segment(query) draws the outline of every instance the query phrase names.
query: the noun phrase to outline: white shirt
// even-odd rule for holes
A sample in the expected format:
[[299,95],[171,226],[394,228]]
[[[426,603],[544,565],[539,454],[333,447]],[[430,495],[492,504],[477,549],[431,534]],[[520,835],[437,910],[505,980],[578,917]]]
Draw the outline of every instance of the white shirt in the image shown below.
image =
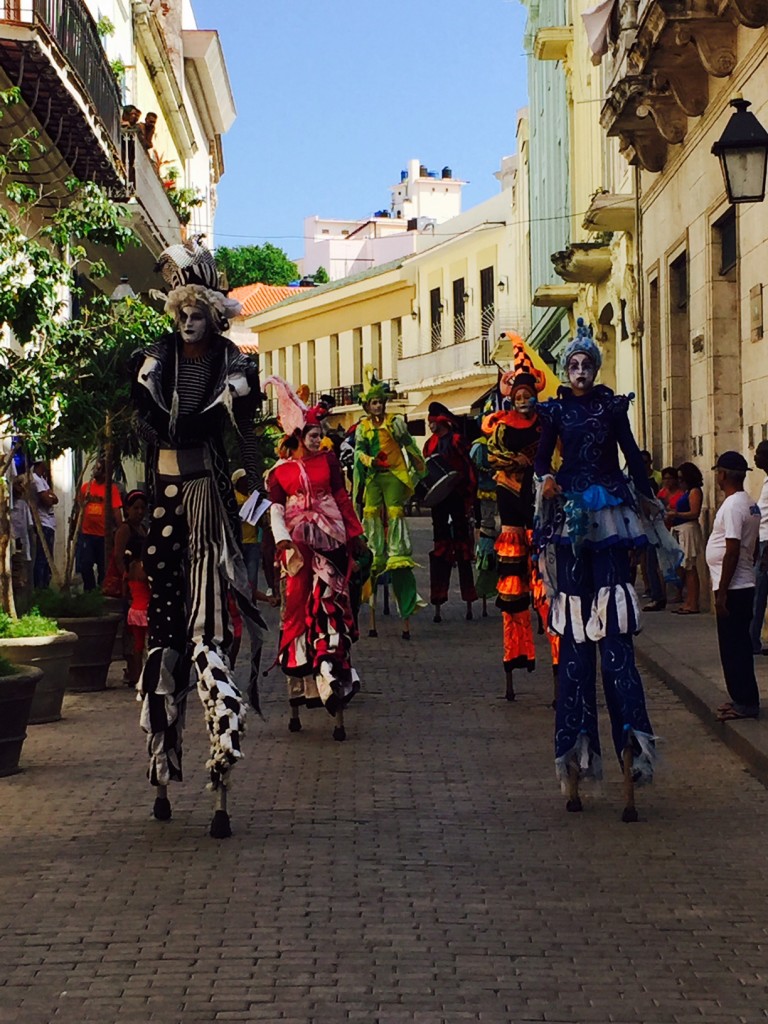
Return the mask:
[[758,505],[760,509],[761,516],[759,534],[760,541],[768,541],[768,476],[767,476],[762,488],[760,496],[758,500]]
[[[41,525],[50,528],[55,529],[56,525],[56,519],[54,510],[45,506],[38,500],[38,509]],[[50,484],[38,474],[32,473],[32,480],[36,493],[46,492],[51,489]]]
[[713,590],[719,590],[723,559],[726,553],[726,539],[738,539],[740,543],[739,560],[728,589],[743,589],[755,586],[753,562],[754,549],[758,539],[760,524],[760,509],[746,491],[739,491],[726,497],[716,514],[711,534],[706,547],[706,558],[712,580]]
[[16,553],[21,554],[24,560],[30,561],[32,556],[31,552],[30,531],[33,525],[33,519],[27,503],[24,499],[15,498],[10,515],[11,537],[19,543],[16,547]]

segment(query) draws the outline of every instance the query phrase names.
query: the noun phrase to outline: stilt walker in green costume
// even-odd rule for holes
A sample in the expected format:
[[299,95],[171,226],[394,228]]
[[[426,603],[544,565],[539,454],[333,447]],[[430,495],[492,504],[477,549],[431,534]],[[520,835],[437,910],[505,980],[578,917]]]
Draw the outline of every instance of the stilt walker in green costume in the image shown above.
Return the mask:
[[363,525],[367,542],[373,554],[371,577],[375,595],[376,577],[388,572],[400,615],[403,620],[403,639],[410,639],[409,621],[412,614],[425,604],[418,594],[413,569],[412,545],[403,509],[414,492],[415,483],[426,473],[425,462],[416,444],[409,433],[403,416],[386,413],[386,403],[392,396],[386,385],[376,380],[370,367],[366,367],[367,389],[360,399],[366,414],[358,424],[355,441],[354,476],[353,492],[356,498],[363,487]]

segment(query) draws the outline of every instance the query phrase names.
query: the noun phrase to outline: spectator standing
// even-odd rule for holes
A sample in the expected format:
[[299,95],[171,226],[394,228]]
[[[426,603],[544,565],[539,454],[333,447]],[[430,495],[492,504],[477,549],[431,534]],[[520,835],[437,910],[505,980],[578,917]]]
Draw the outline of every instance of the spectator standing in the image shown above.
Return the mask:
[[685,462],[678,467],[678,477],[684,493],[678,500],[674,511],[667,514],[664,521],[683,551],[682,569],[684,574],[685,598],[683,605],[679,608],[674,610],[673,614],[686,615],[699,614],[700,584],[698,569],[698,558],[705,548],[699,520],[703,501],[703,479],[700,470],[692,462]]
[[[680,485],[676,466],[663,467],[661,472],[662,484],[657,496],[664,506],[667,513],[675,511],[678,503],[684,492]],[[674,597],[670,599],[673,603],[680,604],[683,599],[683,583],[678,573],[674,580],[666,579],[664,592],[666,597],[667,589],[666,584],[674,586],[676,592]]]
[[[261,547],[258,527],[244,521],[241,524],[242,551],[249,582],[254,596],[258,586],[258,577],[261,560]],[[239,468],[232,473],[231,479],[234,489],[234,495],[239,509],[249,497],[247,481],[247,475],[245,469]]]
[[[53,558],[54,550],[56,522],[54,508],[59,500],[49,481],[49,474],[43,461],[33,463],[31,481],[43,536]],[[46,588],[50,585],[51,569],[42,542],[38,536],[33,571],[33,584],[35,588]]]
[[33,522],[32,516],[26,497],[23,476],[18,476],[13,479],[12,492],[12,505],[10,513],[10,529],[12,544],[11,571],[14,601],[19,611],[26,611],[30,606]]
[[[759,531],[759,551],[755,566],[755,595],[753,613],[750,629],[753,654],[768,654],[768,648],[763,648],[761,637],[768,600],[768,476],[766,476],[758,502],[761,517]],[[755,451],[754,462],[756,467],[768,473],[768,441],[764,440],[759,443]]]
[[[78,501],[83,508],[83,515],[78,543],[76,562],[77,571],[82,575],[84,590],[90,591],[103,581],[105,573],[106,492],[105,465],[103,459],[99,458],[95,465],[91,481],[81,486]],[[122,500],[117,486],[113,482],[111,493],[112,510],[118,522],[122,518],[117,514],[122,507]]]
[[750,632],[755,593],[754,556],[759,537],[760,509],[744,489],[744,480],[749,468],[745,459],[739,452],[727,451],[719,457],[714,467],[718,487],[726,497],[717,512],[706,548],[706,556],[714,593],[719,651],[727,690],[731,699],[717,709],[718,720],[725,721],[759,717],[759,695],[755,674]]

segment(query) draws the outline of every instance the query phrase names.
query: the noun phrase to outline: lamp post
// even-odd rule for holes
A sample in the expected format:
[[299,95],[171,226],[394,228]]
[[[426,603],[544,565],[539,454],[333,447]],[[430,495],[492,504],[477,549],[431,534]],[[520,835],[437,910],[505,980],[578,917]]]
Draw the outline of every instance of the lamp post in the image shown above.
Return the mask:
[[129,282],[128,276],[122,275],[119,283],[115,288],[110,297],[112,303],[118,303],[130,298],[136,298],[136,294],[132,288]]
[[755,116],[747,108],[752,104],[738,96],[729,103],[735,109],[721,136],[713,145],[711,151],[720,161],[729,202],[733,204],[763,201],[765,197],[766,179],[766,168],[768,164],[768,133]]

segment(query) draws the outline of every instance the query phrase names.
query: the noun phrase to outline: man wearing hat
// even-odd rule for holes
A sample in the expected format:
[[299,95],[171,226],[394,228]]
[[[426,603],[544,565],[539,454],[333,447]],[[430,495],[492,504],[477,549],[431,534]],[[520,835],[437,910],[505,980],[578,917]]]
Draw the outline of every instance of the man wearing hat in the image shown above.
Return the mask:
[[428,407],[428,424],[431,434],[423,448],[423,454],[427,458],[438,454],[448,470],[455,471],[459,474],[454,488],[445,499],[432,507],[433,549],[430,553],[430,601],[435,607],[434,622],[441,622],[440,607],[447,601],[452,567],[457,564],[461,595],[467,606],[466,617],[472,619],[472,604],[477,598],[472,569],[473,554],[471,516],[476,490],[476,473],[453,415],[443,403],[431,402]]
[[[758,503],[761,514],[759,534],[759,552],[755,567],[755,600],[750,630],[753,654],[768,654],[768,648],[763,648],[761,639],[768,599],[768,476],[765,477]],[[755,467],[768,473],[768,440],[763,440],[757,445],[754,456]]]
[[760,509],[744,488],[744,480],[749,469],[746,459],[738,452],[728,451],[719,456],[713,469],[718,487],[726,496],[717,512],[706,548],[706,557],[714,592],[719,651],[726,685],[730,699],[717,709],[717,720],[726,721],[759,717],[759,694],[756,680],[750,631],[755,593],[754,558],[758,543],[760,523]]

